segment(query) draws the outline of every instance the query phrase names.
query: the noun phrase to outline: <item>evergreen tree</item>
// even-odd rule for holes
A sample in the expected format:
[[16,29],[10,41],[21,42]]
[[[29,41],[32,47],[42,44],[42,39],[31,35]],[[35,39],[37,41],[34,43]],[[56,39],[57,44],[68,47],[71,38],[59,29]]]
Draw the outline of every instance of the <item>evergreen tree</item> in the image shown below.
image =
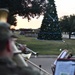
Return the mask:
[[62,39],[61,36],[61,32],[59,26],[58,18],[55,4],[54,5],[54,0],[48,0],[48,4],[47,7],[45,15],[44,13],[44,18],[42,22],[42,23],[39,34],[38,35],[38,39],[45,40],[61,40]]

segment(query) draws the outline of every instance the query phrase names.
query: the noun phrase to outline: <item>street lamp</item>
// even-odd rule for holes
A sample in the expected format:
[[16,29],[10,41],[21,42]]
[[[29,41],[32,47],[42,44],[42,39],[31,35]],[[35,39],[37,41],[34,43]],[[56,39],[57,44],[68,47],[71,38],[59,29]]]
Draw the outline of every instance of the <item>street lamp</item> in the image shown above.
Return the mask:
[[5,8],[0,8],[0,22],[7,22],[7,18],[8,16],[9,10]]

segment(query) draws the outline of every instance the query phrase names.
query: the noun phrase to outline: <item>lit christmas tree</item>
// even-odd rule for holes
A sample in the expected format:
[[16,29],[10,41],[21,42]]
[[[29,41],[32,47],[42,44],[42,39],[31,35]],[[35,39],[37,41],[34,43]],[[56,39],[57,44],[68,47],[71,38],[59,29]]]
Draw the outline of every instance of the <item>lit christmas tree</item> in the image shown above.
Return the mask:
[[38,39],[43,40],[61,40],[62,38],[61,33],[61,29],[60,31],[59,25],[57,13],[55,3],[54,5],[54,0],[47,0],[49,1],[46,12],[44,15],[44,20],[43,18],[42,24],[40,30],[38,34]]

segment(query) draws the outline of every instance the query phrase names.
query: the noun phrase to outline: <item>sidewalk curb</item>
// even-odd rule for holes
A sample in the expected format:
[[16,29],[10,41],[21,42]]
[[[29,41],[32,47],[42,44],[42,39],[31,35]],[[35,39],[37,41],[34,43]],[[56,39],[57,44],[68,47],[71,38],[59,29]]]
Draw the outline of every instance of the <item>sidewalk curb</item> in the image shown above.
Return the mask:
[[39,56],[32,55],[31,58],[37,58],[35,57],[42,58],[57,58],[58,55],[37,55]]
[[[57,55],[37,55],[39,56],[32,55],[31,58],[57,58],[59,56]],[[75,58],[75,56],[71,57],[74,58]]]

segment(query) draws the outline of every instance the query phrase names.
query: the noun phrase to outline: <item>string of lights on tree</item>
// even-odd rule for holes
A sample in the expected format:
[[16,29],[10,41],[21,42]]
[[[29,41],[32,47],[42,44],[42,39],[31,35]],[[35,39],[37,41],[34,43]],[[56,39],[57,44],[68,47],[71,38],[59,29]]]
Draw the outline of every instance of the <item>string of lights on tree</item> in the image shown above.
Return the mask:
[[38,39],[43,40],[61,40],[62,38],[61,33],[61,29],[60,31],[59,25],[57,13],[56,8],[54,1],[55,0],[47,0],[49,1],[46,12],[44,15],[44,20],[43,18],[42,24],[40,30],[38,34]]

